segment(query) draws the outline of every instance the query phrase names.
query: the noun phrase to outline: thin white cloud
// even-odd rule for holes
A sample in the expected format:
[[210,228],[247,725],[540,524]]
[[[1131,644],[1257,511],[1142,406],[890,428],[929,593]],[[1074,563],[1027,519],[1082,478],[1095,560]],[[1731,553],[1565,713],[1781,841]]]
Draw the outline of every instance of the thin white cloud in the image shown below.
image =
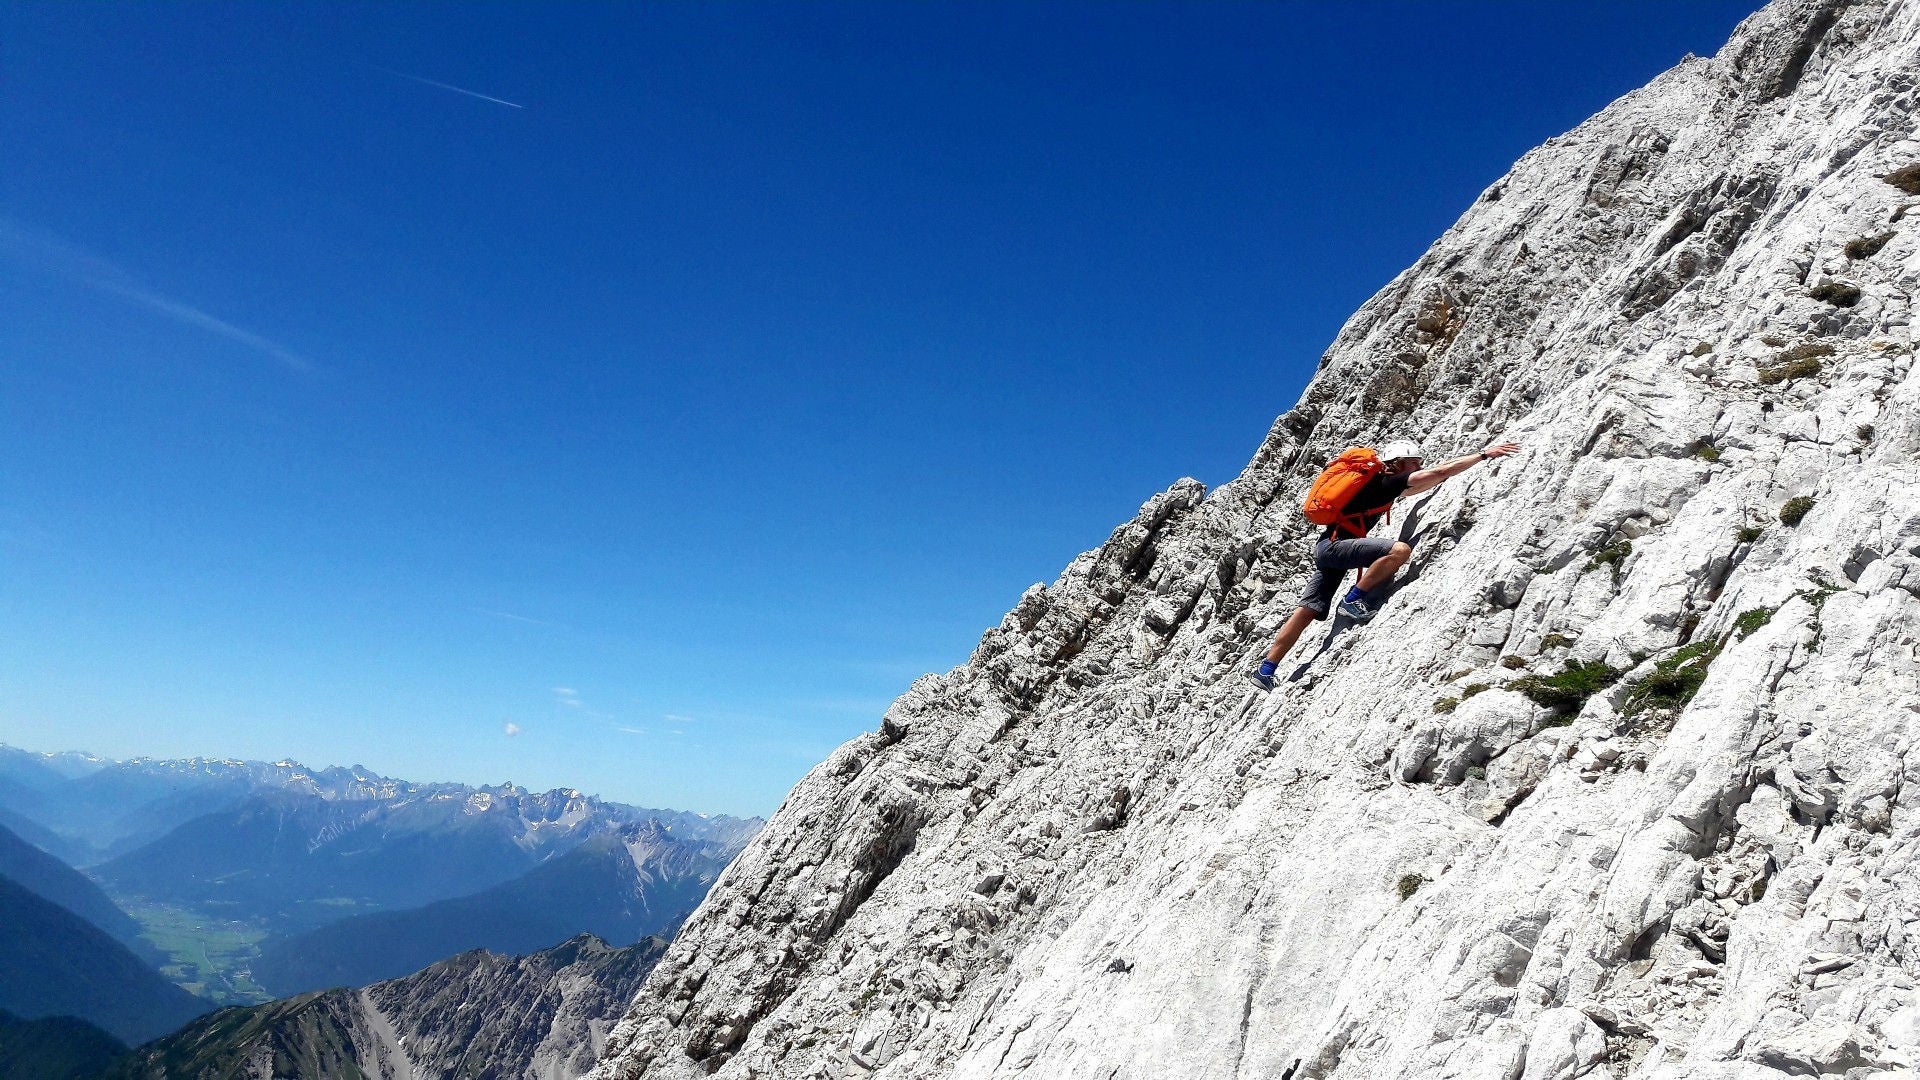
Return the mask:
[[646,730],[637,728],[615,725],[615,730],[628,734],[644,736],[650,734]]
[[574,688],[562,686],[551,687],[554,703],[576,711],[575,715],[588,719],[605,723],[609,727],[617,727],[624,718],[599,710],[588,703]]
[[0,215],[0,248],[44,271],[80,282],[91,288],[126,301],[176,323],[200,329],[264,355],[293,370],[310,373],[315,365],[283,345],[194,307],[161,294],[144,285],[120,267],[50,233]]
[[515,723],[509,721],[504,724],[504,734],[509,737],[513,737],[519,735],[523,729]]
[[526,109],[525,105],[478,92],[447,83],[417,75],[386,68],[381,68],[387,73],[394,76],[493,103],[518,109]]
[[561,624],[504,611],[471,606],[468,610],[474,613],[507,620],[549,627],[566,628]]
[[693,717],[680,714],[668,713],[662,715],[662,720],[668,723],[675,724],[691,724],[696,722]]

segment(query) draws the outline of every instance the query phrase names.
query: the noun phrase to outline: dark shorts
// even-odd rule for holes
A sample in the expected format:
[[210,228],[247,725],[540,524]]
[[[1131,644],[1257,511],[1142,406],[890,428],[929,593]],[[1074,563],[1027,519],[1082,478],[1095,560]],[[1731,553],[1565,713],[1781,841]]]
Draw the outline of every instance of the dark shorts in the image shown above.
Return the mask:
[[1296,606],[1314,611],[1316,619],[1324,620],[1330,612],[1334,595],[1349,570],[1363,569],[1389,553],[1396,541],[1389,538],[1365,538],[1317,541],[1315,552],[1315,567]]

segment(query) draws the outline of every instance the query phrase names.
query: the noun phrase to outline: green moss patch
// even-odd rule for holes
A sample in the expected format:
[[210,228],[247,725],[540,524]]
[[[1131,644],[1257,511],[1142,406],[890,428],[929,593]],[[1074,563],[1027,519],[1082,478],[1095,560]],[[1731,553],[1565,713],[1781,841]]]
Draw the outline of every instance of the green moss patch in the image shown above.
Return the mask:
[[1817,576],[1813,588],[1796,592],[1795,596],[1808,600],[1813,612],[1812,629],[1813,633],[1807,643],[1808,651],[1819,651],[1823,634],[1821,616],[1825,602],[1833,596],[1842,591],[1841,587]]
[[1621,709],[1622,715],[1635,716],[1654,708],[1677,712],[1691,700],[1705,680],[1710,664],[1719,653],[1719,645],[1706,642],[1699,642],[1682,647],[1656,663],[1653,671],[1634,683],[1629,690]]
[[1625,673],[1599,660],[1586,663],[1569,663],[1558,673],[1551,675],[1529,675],[1507,682],[1506,688],[1520,692],[1539,705],[1565,713],[1577,713],[1591,696],[1616,684]]
[[1734,621],[1734,634],[1738,640],[1743,640],[1762,627],[1768,624],[1776,609],[1764,608],[1751,609],[1740,614]]
[[1585,571],[1592,571],[1604,565],[1616,565],[1632,553],[1632,544],[1630,540],[1620,540],[1595,552],[1585,565]]
[[1836,350],[1831,344],[1824,342],[1804,342],[1778,352],[1770,362],[1760,368],[1760,382],[1768,386],[1794,379],[1817,376],[1823,369],[1818,359],[1833,355]]

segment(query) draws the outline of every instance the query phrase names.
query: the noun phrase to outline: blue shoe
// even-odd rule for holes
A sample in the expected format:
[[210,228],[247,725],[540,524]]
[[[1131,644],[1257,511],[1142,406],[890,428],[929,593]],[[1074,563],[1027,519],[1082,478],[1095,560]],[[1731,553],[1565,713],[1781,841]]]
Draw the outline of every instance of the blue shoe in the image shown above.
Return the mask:
[[1257,668],[1246,673],[1247,680],[1264,692],[1270,692],[1274,686],[1273,676],[1261,673]]
[[1350,594],[1347,598],[1342,600],[1338,607],[1339,612],[1357,623],[1364,624],[1370,621],[1379,611],[1379,606],[1370,603],[1364,596],[1355,596]]

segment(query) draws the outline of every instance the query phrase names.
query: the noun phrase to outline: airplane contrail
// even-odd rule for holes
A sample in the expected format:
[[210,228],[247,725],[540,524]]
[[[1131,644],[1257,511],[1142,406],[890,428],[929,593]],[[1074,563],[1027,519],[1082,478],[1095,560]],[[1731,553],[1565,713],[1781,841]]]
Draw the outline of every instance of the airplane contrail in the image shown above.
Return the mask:
[[490,102],[518,109],[525,109],[524,105],[488,95],[436,80],[391,69],[382,68],[389,74],[420,83]]
[[267,356],[296,371],[312,372],[314,364],[277,342],[149,288],[124,269],[49,232],[0,215],[0,255],[11,255],[40,269],[119,298],[175,322],[194,327]]

